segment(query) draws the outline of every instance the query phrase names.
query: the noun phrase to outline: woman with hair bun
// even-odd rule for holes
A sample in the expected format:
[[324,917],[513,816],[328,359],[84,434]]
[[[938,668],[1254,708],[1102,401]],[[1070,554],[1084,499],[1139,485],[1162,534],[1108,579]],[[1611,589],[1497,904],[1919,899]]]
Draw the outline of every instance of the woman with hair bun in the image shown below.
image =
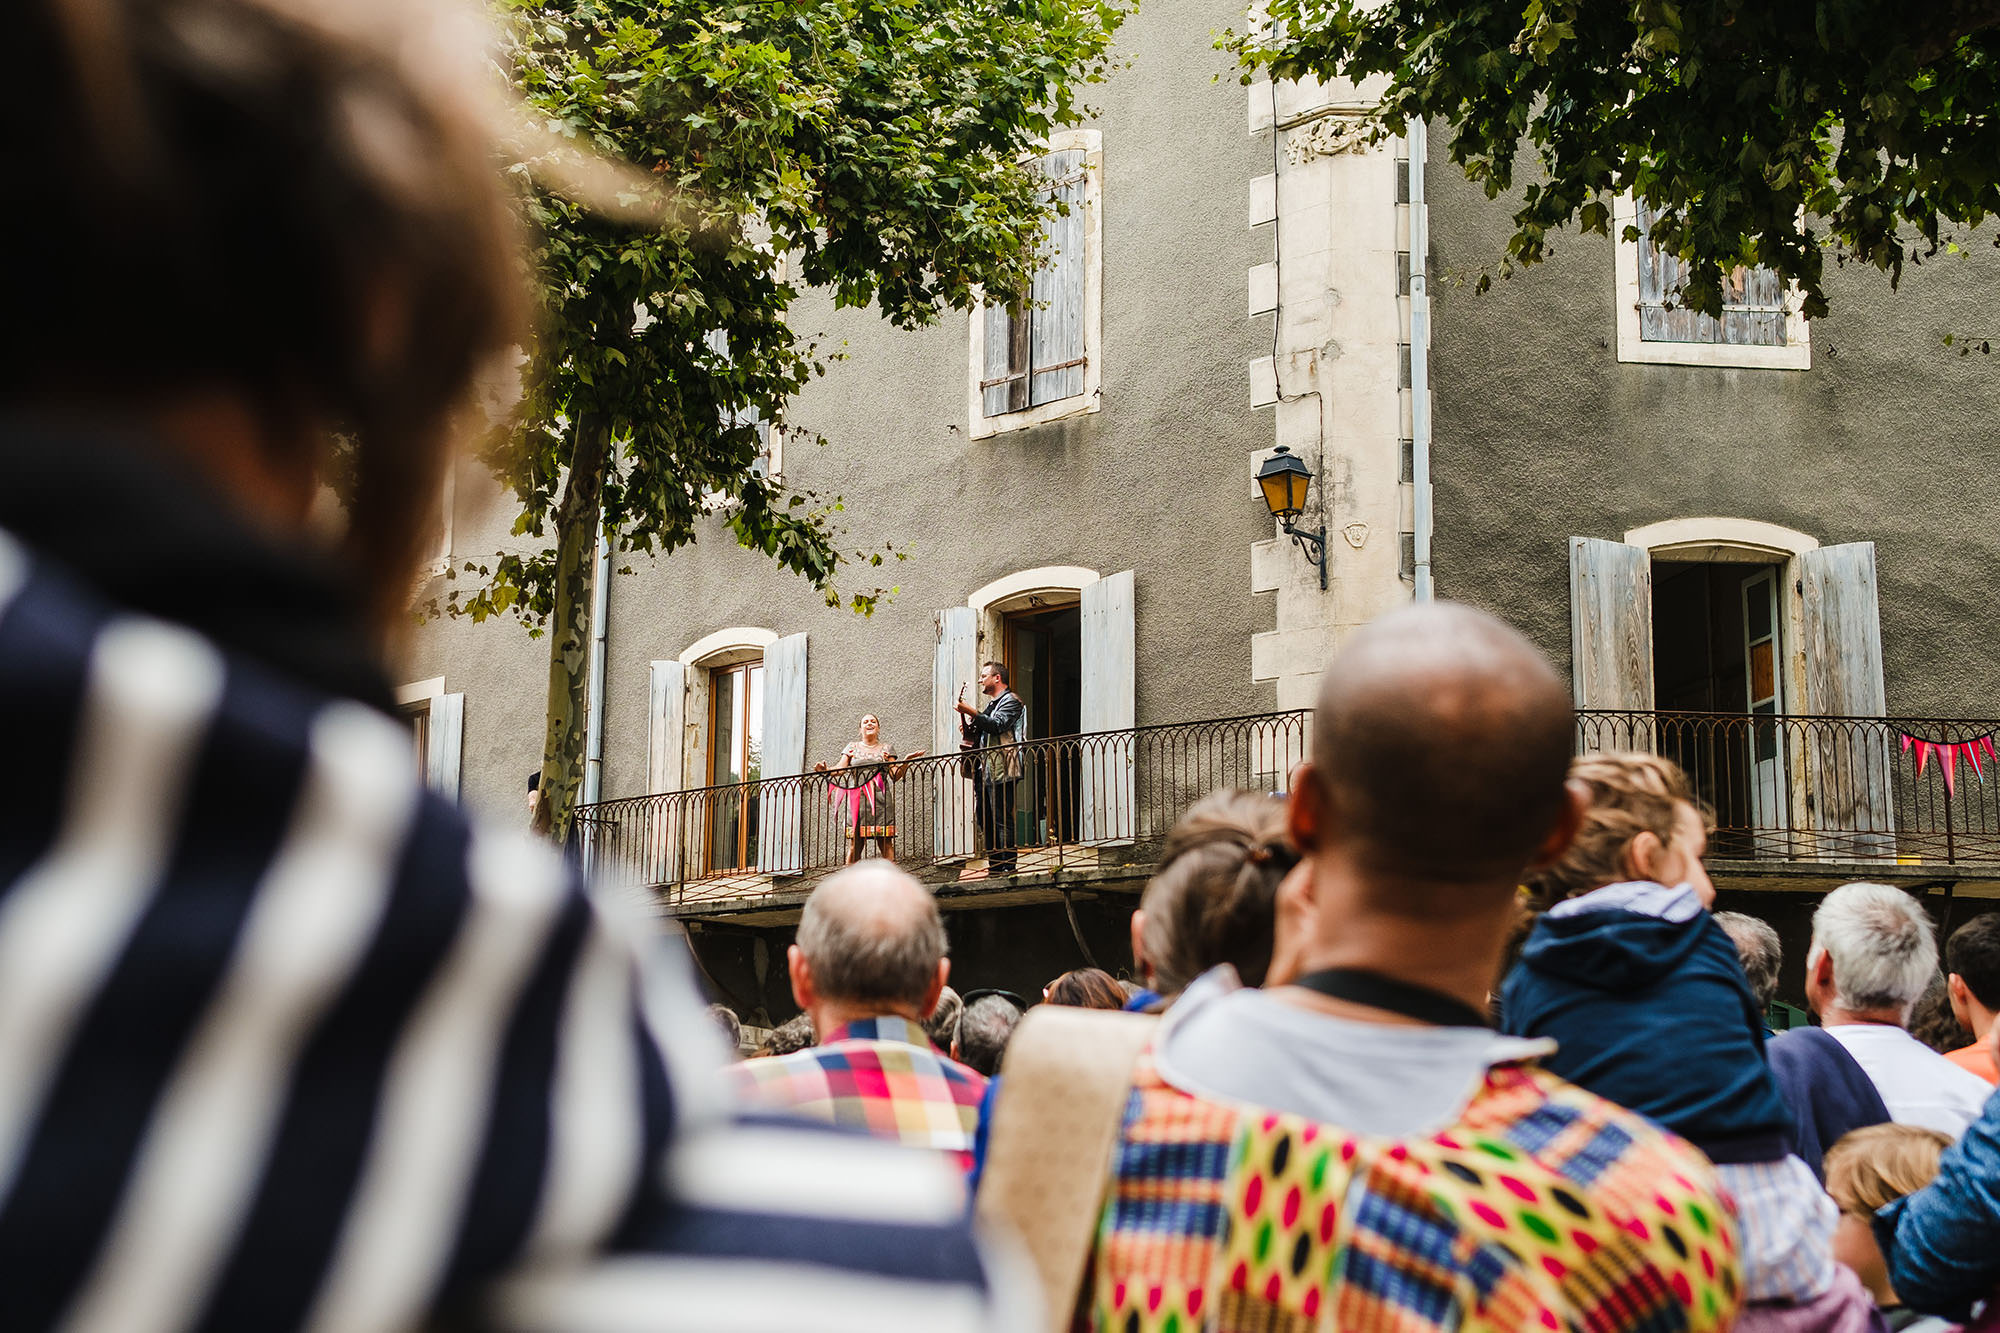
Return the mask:
[[1232,965],[1244,986],[1263,986],[1272,962],[1279,886],[1299,859],[1286,837],[1283,802],[1261,792],[1225,789],[1190,806],[1168,835],[1159,867],[1148,884],[1131,924],[1134,961],[1147,986],[1168,1002],[1205,971],[1224,963]]

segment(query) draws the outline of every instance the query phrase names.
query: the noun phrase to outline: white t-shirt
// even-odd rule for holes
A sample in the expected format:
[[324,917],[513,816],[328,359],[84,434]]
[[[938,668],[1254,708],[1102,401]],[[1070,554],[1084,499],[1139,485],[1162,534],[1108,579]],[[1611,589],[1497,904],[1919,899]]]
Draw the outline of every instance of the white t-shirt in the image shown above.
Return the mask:
[[1370,1136],[1400,1137],[1433,1132],[1454,1123],[1490,1068],[1496,1063],[1554,1051],[1554,1042],[1504,1036],[1484,1028],[1425,1027],[1362,1022],[1304,1010],[1262,990],[1242,989],[1231,968],[1223,965],[1195,980],[1169,1010],[1156,1043],[1156,1066],[1163,1080],[1184,1091],[1213,1100],[1290,1112]]
[[1902,1028],[1872,1023],[1828,1025],[1822,1030],[1837,1039],[1871,1079],[1894,1121],[1934,1128],[1957,1137],[1980,1115],[1993,1086],[1924,1045]]

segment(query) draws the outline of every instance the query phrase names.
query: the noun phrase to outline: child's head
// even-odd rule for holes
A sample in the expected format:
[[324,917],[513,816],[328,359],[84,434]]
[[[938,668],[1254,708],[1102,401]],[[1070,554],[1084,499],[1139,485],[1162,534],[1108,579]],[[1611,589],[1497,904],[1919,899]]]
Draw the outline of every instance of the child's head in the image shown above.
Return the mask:
[[1899,1304],[1888,1282],[1886,1266],[1875,1240],[1871,1223],[1874,1213],[1891,1201],[1925,1187],[1936,1177],[1941,1155],[1953,1142],[1950,1136],[1931,1128],[1886,1122],[1849,1132],[1826,1152],[1823,1162],[1826,1187],[1841,1212],[1834,1240],[1835,1257],[1853,1269],[1880,1305]]
[[1570,778],[1587,786],[1591,799],[1574,842],[1556,862],[1530,873],[1526,884],[1541,907],[1614,883],[1639,880],[1690,886],[1707,907],[1716,893],[1704,867],[1708,821],[1683,770],[1673,762],[1647,753],[1603,753],[1581,756],[1571,763]]

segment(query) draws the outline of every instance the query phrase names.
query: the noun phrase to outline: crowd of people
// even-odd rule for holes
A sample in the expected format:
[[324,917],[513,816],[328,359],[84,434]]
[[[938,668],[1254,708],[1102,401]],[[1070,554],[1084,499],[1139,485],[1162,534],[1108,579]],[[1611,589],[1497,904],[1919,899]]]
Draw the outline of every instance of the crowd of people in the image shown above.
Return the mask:
[[[1896,887],[1856,882],[1825,895],[1814,916],[1803,991],[1818,1025],[1777,1033],[1769,1027],[1784,957],[1778,932],[1757,917],[1719,912],[1705,866],[1708,820],[1684,772],[1654,754],[1569,755],[1569,709],[1553,670],[1509,629],[1464,608],[1437,606],[1392,616],[1356,636],[1328,671],[1311,757],[1289,798],[1221,791],[1190,807],[1169,838],[1132,921],[1134,982],[1088,967],[1051,980],[1034,1011],[1017,996],[984,992],[937,1023],[950,965],[940,913],[923,885],[879,861],[835,875],[808,900],[791,962],[794,990],[821,1039],[794,1054],[737,1064],[729,1076],[745,1099],[935,1149],[966,1170],[981,1214],[1026,1232],[1044,1278],[1064,1283],[1056,1322],[1094,1328],[1302,1327],[1334,1310],[1333,1327],[1948,1329],[1974,1317],[2000,1284],[2000,1101],[1992,1102],[1994,1003],[2000,1000],[2000,912],[1975,917],[1951,934],[1942,960],[1923,904]],[[1091,1080],[1107,1085],[1109,1153],[1066,1238],[1037,1158],[1061,1160]],[[1158,1015],[1122,1056],[1075,1021],[1042,1021],[1056,1007]],[[1956,1021],[1963,1043],[1937,1051],[1909,1031],[1926,995]],[[1023,1177],[1041,1206],[1013,1214]]]
[[[1816,1027],[1766,1031],[1780,942],[1761,922],[1712,913],[1702,814],[1681,774],[1649,755],[1573,757],[1569,694],[1545,658],[1490,616],[1445,604],[1400,611],[1352,635],[1326,673],[1311,748],[1284,798],[1220,792],[1186,812],[1133,915],[1131,981],[1088,968],[1053,979],[1040,999],[951,985],[948,933],[931,892],[879,857],[828,877],[806,902],[786,971],[801,1012],[752,1059],[723,1065],[738,1019],[704,1004],[684,960],[536,839],[482,827],[420,784],[381,664],[482,369],[513,357],[525,317],[514,209],[491,156],[522,124],[491,100],[478,47],[412,0],[30,0],[14,17],[19,99],[38,114],[10,173],[34,198],[1,214],[18,344],[0,379],[0,670],[18,762],[0,782],[0,1283],[9,1330],[292,1330],[1025,1330],[1682,1331],[1992,1327],[2000,1279],[1999,914],[1974,918],[1939,947],[1923,906],[1895,887],[1853,883],[1820,902],[1802,972]],[[966,717],[989,856],[1003,868],[1012,817],[1005,668],[989,663]],[[890,847],[892,808],[855,803],[855,837]],[[1967,1034],[1939,1054],[1910,1031],[1928,994],[1924,1031]],[[337,477],[350,503],[333,523],[322,495]],[[849,767],[886,761],[865,735]]]

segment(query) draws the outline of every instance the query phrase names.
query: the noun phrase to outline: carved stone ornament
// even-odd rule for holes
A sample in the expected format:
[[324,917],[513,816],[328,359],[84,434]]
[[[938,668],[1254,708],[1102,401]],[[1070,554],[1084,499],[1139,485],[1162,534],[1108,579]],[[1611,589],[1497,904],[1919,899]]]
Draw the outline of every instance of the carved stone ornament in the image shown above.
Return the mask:
[[1335,114],[1322,117],[1292,131],[1285,147],[1287,161],[1295,167],[1314,158],[1358,151],[1366,145],[1370,124],[1364,117],[1348,114]]
[[1369,534],[1369,526],[1365,523],[1356,522],[1345,526],[1342,530],[1342,535],[1351,547],[1358,550],[1363,547]]

